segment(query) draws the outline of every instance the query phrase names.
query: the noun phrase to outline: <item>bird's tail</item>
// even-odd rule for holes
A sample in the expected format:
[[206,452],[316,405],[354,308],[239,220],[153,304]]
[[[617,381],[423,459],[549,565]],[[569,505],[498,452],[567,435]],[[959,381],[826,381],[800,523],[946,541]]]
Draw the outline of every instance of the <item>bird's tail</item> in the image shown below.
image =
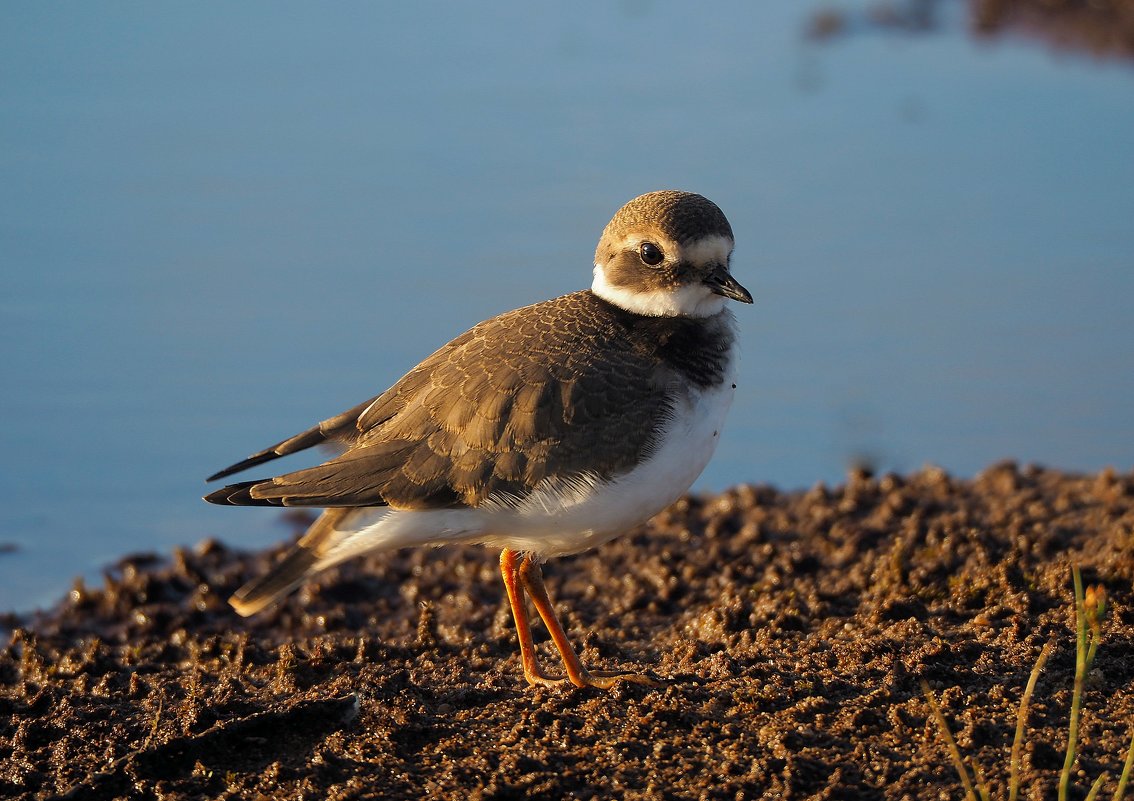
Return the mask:
[[253,615],[297,589],[306,579],[340,561],[326,559],[328,552],[344,534],[338,527],[352,510],[343,508],[327,509],[311,526],[305,534],[281,562],[276,565],[266,574],[245,584],[230,597],[229,603],[242,616]]
[[315,567],[319,559],[312,550],[301,545],[296,545],[286,557],[267,574],[245,584],[229,598],[230,605],[241,615],[247,617],[256,613],[295,590],[309,576],[318,571]]
[[246,584],[233,594],[229,602],[240,615],[249,616],[267,607],[293,591],[311,576],[361,554],[372,552],[394,550],[402,547],[469,540],[453,531],[451,525],[432,516],[445,511],[405,513],[385,507],[327,508],[287,555],[265,575]]

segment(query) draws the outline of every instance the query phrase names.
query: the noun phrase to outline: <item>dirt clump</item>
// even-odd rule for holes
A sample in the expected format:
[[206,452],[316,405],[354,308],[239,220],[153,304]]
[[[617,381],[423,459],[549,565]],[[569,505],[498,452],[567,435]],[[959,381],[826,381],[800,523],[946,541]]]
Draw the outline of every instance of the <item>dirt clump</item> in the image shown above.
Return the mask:
[[[1075,656],[1069,567],[1079,564],[1087,584],[1105,587],[1110,607],[1087,691],[1074,798],[1081,798],[1100,771],[1110,771],[1109,798],[1134,725],[1134,475],[1107,471],[1086,477],[1004,463],[966,481],[930,468],[909,476],[852,474],[844,486],[796,492],[747,485],[711,497],[688,497],[644,525],[594,552],[547,564],[547,584],[584,662],[595,668],[650,669],[664,687],[621,686],[610,692],[524,686],[495,553],[475,547],[407,551],[365,558],[325,574],[272,612],[242,620],[223,599],[284,552],[249,555],[210,541],[163,561],[146,555],[121,561],[100,589],[77,585],[57,609],[19,623],[0,655],[0,798],[35,798],[628,798],[848,798],[881,799],[961,798],[962,792],[919,684],[925,679],[938,696],[963,755],[979,762],[996,795],[1004,794],[1017,705],[1042,645],[1056,643],[1032,701],[1024,758],[1024,798],[1051,798],[1063,759]],[[549,642],[540,643],[543,664],[558,667]]]

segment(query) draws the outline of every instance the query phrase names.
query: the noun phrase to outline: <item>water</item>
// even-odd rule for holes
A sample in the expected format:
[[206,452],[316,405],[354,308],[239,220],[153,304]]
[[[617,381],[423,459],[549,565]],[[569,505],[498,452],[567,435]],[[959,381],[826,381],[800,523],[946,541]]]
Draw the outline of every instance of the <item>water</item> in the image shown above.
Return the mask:
[[131,551],[161,552],[211,536],[257,548],[285,535],[273,511],[217,508],[201,503],[204,475],[387,387],[431,349],[488,315],[586,286],[597,235],[617,206],[642,191],[673,186],[702,192],[724,208],[738,236],[734,270],[758,302],[738,309],[745,351],[741,392],[720,450],[698,486],[716,490],[744,480],[793,487],[838,481],[856,459],[902,471],[933,462],[965,476],[1004,456],[1078,470],[1134,464],[1134,332],[1127,306],[1134,293],[1134,70],[1015,41],[974,44],[955,20],[941,33],[907,39],[868,32],[817,46],[800,36],[813,5],[736,3],[704,11],[672,3],[626,2],[551,9],[521,3],[443,7],[428,4],[115,6],[9,5],[0,34],[0,541],[17,547],[0,557],[0,610],[50,604],[70,583]]

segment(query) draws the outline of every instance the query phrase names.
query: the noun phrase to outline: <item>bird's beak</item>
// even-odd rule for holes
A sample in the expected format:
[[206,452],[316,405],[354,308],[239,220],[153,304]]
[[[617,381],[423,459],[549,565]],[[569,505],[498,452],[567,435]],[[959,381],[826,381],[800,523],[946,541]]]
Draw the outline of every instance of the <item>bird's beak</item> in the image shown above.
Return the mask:
[[754,302],[750,293],[732,277],[725,265],[718,265],[713,270],[704,280],[704,284],[714,293],[727,298],[750,304]]

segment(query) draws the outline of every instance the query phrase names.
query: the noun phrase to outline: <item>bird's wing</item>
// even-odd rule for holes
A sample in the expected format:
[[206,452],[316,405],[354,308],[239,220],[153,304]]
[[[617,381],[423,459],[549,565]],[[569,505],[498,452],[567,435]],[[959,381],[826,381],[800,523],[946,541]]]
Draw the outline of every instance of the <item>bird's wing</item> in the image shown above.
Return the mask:
[[205,481],[210,482],[233,475],[247,469],[289,454],[295,453],[317,445],[340,443],[347,444],[358,436],[357,421],[359,415],[373,404],[379,397],[374,397],[340,414],[323,421],[308,429],[254,454],[209,476]]
[[315,446],[329,444],[349,447],[355,443],[364,429],[360,419],[366,413],[371,426],[374,421],[383,419],[382,415],[392,416],[403,407],[406,399],[414,394],[428,375],[431,363],[441,358],[449,350],[460,345],[471,331],[453,340],[433,354],[384,393],[369,399],[302,432],[260,451],[209,476],[205,482],[210,482],[236,474],[250,468]]
[[[318,466],[262,481],[231,485],[206,498],[216,503],[325,507],[383,505],[406,509],[476,506],[488,498],[520,502],[545,478],[573,479],[586,474],[605,478],[627,471],[651,449],[670,412],[672,380],[653,354],[640,346],[589,293],[577,293],[485,321],[431,356],[354,418],[358,435],[347,453]],[[597,364],[593,357],[597,342],[604,345],[604,361]]]

